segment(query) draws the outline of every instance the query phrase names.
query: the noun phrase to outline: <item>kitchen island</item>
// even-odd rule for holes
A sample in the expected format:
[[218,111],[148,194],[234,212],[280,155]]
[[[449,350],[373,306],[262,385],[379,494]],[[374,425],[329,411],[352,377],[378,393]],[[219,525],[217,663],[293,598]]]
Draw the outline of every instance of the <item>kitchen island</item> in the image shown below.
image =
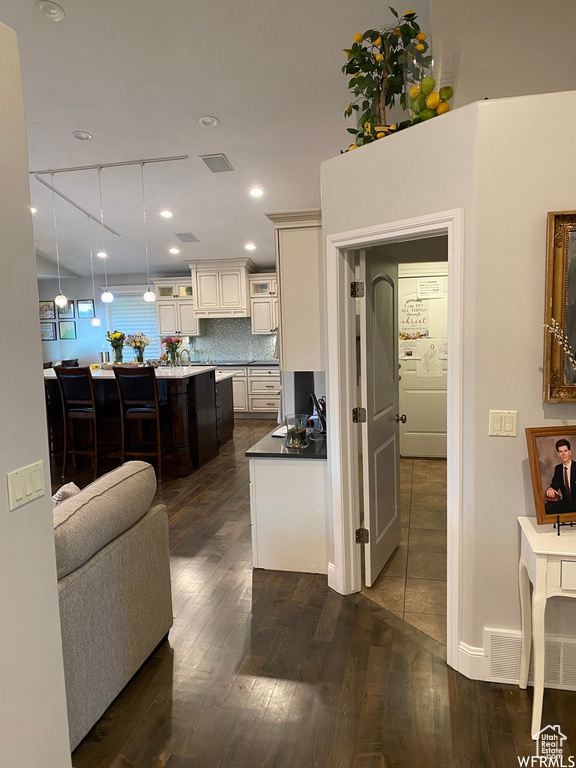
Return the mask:
[[309,446],[297,450],[285,448],[284,438],[273,437],[271,432],[244,453],[249,458],[253,564],[255,568],[326,574],[328,565],[327,528],[327,452],[325,435],[315,440],[309,438]]
[[[176,476],[185,476],[217,456],[218,450],[215,374],[216,369],[212,366],[175,367],[162,367],[155,369],[160,401],[168,404],[169,423],[163,425],[169,440],[170,453],[167,457]],[[97,401],[108,406],[111,411],[116,406],[119,412],[117,389],[113,369],[99,369],[92,372]],[[50,401],[53,406],[49,412],[49,418],[56,420],[60,401],[55,369],[46,369],[44,374],[49,390]]]

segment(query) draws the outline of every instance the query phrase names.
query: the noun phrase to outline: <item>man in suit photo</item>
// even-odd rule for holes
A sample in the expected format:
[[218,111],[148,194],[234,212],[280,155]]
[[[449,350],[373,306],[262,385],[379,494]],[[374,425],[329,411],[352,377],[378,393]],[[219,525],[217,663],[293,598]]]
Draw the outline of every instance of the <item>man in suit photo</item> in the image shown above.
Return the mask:
[[561,463],[556,465],[552,479],[545,493],[545,513],[553,515],[576,511],[576,464],[572,462],[570,442],[563,437],[556,442],[555,447]]

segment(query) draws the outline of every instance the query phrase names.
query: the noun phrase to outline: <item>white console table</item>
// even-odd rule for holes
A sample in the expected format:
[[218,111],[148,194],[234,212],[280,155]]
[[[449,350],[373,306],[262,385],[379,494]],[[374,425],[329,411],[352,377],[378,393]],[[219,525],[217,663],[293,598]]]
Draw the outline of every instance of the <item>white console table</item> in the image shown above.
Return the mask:
[[[521,530],[521,549],[519,567],[519,577],[522,623],[522,650],[519,685],[522,689],[527,687],[528,676],[532,639],[534,644],[534,690],[531,733],[534,739],[541,728],[544,681],[545,641],[545,611],[547,599],[555,596],[576,597],[576,529],[564,528],[558,537],[556,529],[551,526],[538,526],[536,518],[518,517]],[[530,581],[533,585],[532,603],[530,606]]]

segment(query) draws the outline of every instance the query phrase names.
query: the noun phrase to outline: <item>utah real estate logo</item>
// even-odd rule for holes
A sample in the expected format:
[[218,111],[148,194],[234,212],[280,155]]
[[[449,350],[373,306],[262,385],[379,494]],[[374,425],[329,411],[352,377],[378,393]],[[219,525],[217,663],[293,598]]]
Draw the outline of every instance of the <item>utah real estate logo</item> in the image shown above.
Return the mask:
[[548,725],[540,730],[538,734],[534,737],[537,752],[536,756],[518,757],[519,765],[528,768],[546,768],[550,767],[559,768],[576,768],[576,759],[572,756],[568,756],[564,759],[562,746],[567,737],[561,731],[559,725]]

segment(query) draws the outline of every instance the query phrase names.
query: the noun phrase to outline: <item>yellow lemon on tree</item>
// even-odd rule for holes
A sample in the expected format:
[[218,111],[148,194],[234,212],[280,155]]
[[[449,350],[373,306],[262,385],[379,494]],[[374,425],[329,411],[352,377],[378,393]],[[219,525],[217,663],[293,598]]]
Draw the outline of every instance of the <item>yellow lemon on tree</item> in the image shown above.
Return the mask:
[[380,46],[382,41],[380,36],[374,41],[373,41],[372,45],[376,47]]
[[436,85],[436,80],[432,77],[423,77],[421,84],[421,89],[422,93],[428,96],[434,89]]
[[385,132],[379,132],[376,134],[376,138],[379,139],[385,136],[386,135]]
[[382,61],[383,59],[383,55],[379,53],[375,56],[376,61]]
[[401,31],[397,29],[394,33],[398,38],[402,37],[402,35]]
[[355,78],[359,76],[360,72],[357,72],[353,74],[354,79]]
[[359,147],[355,144],[351,144],[349,147],[349,151],[353,150]]
[[411,87],[409,94],[411,99],[415,99],[420,93],[420,87],[417,83]]
[[426,34],[421,32],[416,35],[416,39],[419,40],[425,40],[427,36],[426,35]]
[[419,44],[415,46],[415,50],[420,51],[420,52],[425,50],[425,46],[423,44]]
[[351,54],[351,50],[349,49],[345,49],[345,53],[347,58],[349,58]]
[[438,106],[436,110],[436,112],[438,115],[446,113],[450,111],[450,105],[446,102],[441,102]]
[[426,100],[426,107],[433,110],[437,109],[437,108],[440,103],[440,96],[438,92],[433,91],[433,92],[429,94]]
[[396,129],[396,124],[393,124],[389,126],[389,130],[391,131],[395,131]]
[[360,43],[358,42],[362,42],[364,37],[362,34],[358,33],[354,35],[354,41]]
[[415,12],[413,10],[409,10],[403,15],[406,17],[410,15],[414,15]]

